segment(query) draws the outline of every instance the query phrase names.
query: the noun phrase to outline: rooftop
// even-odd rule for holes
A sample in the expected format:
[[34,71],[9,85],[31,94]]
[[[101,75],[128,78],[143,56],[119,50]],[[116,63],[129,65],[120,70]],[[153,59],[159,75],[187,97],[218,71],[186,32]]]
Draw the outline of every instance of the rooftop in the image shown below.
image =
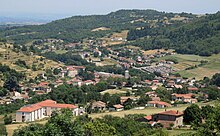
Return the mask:
[[46,107],[61,108],[68,108],[72,109],[77,108],[77,106],[70,104],[57,104],[57,102],[52,100],[47,100],[34,104],[25,106],[19,109],[18,112],[32,112],[42,108],[42,107]]
[[159,113],[157,113],[161,115],[165,115],[178,116],[182,116],[183,114],[183,112],[178,111],[174,110],[171,110],[167,111]]

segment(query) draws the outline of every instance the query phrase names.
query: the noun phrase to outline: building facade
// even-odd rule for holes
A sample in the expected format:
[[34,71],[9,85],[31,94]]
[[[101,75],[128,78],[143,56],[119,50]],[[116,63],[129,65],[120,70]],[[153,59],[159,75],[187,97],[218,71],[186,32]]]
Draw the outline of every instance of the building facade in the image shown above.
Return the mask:
[[59,104],[55,101],[51,100],[46,100],[35,104],[29,105],[27,105],[23,107],[18,110],[17,109],[16,116],[16,122],[29,122],[38,120],[42,119],[46,117],[50,117],[53,111],[61,110],[62,109],[67,108],[73,111],[73,115],[77,116],[78,115],[82,113],[79,113],[79,108],[77,106],[70,104]]

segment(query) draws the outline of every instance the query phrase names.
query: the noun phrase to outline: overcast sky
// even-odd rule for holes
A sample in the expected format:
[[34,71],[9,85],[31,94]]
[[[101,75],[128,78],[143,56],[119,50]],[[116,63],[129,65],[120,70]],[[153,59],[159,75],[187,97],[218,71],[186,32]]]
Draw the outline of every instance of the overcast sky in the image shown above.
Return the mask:
[[207,13],[214,13],[220,10],[220,0],[0,0],[0,15],[9,16],[20,15],[24,16],[29,15],[53,15],[68,16],[81,15],[100,14],[104,14],[121,9],[153,9],[161,11],[172,12],[188,12],[200,14]]

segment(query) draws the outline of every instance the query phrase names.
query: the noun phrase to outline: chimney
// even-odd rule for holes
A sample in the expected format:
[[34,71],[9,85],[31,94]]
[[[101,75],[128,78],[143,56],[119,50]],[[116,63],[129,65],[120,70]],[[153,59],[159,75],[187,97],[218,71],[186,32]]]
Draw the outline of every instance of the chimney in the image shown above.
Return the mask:
[[176,114],[178,114],[180,112],[177,110]]
[[166,112],[166,107],[165,110]]

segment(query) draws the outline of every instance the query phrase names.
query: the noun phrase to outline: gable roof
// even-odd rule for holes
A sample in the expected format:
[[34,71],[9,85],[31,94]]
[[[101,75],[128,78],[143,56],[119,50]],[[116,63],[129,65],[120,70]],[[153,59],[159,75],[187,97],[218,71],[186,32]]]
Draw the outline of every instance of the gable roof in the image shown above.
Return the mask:
[[152,116],[150,115],[146,116],[144,118],[149,121],[152,120]]
[[192,93],[186,94],[178,94],[174,93],[174,94],[171,95],[173,96],[178,97],[189,98],[187,99],[192,98],[193,94]]
[[165,115],[178,116],[182,116],[183,114],[183,112],[178,111],[174,110],[171,110],[167,111],[159,113],[157,113],[161,115]]
[[94,107],[105,107],[106,105],[107,104],[101,101],[95,101],[97,102],[93,102],[92,105]]
[[124,106],[120,104],[116,104],[118,105],[113,105],[113,107],[115,107],[117,109],[123,108]]
[[32,112],[42,108],[45,107],[61,108],[68,108],[72,109],[77,108],[77,106],[70,104],[57,104],[57,102],[52,100],[47,100],[34,104],[25,106],[20,108],[17,112]]
[[168,107],[171,107],[171,104],[167,103],[168,102],[158,101],[149,101],[148,104],[153,104],[164,105]]
[[42,108],[42,107],[35,104],[31,105],[29,105],[22,107],[17,111],[19,112],[31,112],[39,109]]

